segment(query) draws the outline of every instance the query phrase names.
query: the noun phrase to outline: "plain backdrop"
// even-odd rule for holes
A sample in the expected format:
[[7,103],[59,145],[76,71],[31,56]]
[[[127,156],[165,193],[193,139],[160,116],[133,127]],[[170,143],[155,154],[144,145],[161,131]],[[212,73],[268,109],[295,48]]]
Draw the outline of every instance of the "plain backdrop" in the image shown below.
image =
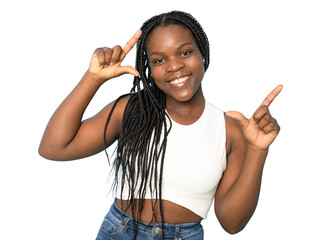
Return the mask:
[[[145,20],[159,13],[174,10],[189,11],[202,24],[210,40],[211,62],[203,81],[204,94],[209,101],[224,111],[237,110],[250,117],[270,91],[279,84],[284,84],[284,89],[269,108],[281,126],[281,133],[270,148],[264,171],[261,193],[257,209],[247,227],[237,235],[229,235],[221,227],[216,218],[212,206],[207,219],[203,221],[206,240],[251,239],[314,239],[314,158],[314,118],[315,44],[314,27],[315,19],[313,1],[268,0],[260,1],[247,0],[187,1],[183,0],[165,1],[102,1],[58,0],[50,1],[28,0],[13,0],[0,2],[0,25],[1,29],[0,48],[0,102],[1,106],[0,131],[1,146],[0,167],[0,239],[65,240],[73,239],[80,240],[94,239],[105,215],[114,199],[110,191],[109,166],[104,153],[77,161],[61,162],[46,160],[38,155],[37,150],[46,125],[53,112],[78,82],[88,67],[92,53],[98,47],[124,45]],[[86,111],[84,118],[93,116],[105,105],[131,89],[132,77],[127,75],[108,82],[99,90]],[[135,53],[134,48],[123,62],[134,67]]]

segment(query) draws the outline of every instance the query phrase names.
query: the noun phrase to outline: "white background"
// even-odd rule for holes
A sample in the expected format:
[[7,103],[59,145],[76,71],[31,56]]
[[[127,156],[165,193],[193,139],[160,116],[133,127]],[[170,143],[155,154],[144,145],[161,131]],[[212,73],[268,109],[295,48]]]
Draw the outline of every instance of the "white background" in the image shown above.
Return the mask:
[[[260,1],[246,0],[232,1],[185,1],[181,0],[169,1],[77,1],[56,0],[52,1],[20,0],[0,2],[1,37],[0,42],[0,96],[1,100],[0,137],[1,141],[0,180],[0,239],[65,240],[73,239],[80,240],[95,239],[102,220],[113,200],[107,183],[109,167],[104,153],[81,160],[66,162],[56,162],[43,159],[36,152],[45,127],[52,113],[80,79],[87,68],[94,49],[98,47],[124,45],[145,20],[156,14],[174,9],[188,11],[198,19],[208,35],[211,47],[211,63],[203,82],[204,93],[213,104],[225,111],[237,110],[250,117],[267,94],[278,84],[284,84],[284,89],[270,107],[272,113],[277,119],[282,128],[279,136],[271,147],[265,167],[259,204],[253,217],[243,232],[232,236],[224,232],[216,219],[212,207],[204,223],[205,239],[292,239],[314,239],[314,164],[314,122],[315,40],[314,32],[315,10],[311,1],[270,0]],[[132,76],[125,76],[106,83],[99,91],[86,111],[85,117],[92,116],[106,104],[131,89]],[[135,49],[125,58],[125,64],[134,65]]]

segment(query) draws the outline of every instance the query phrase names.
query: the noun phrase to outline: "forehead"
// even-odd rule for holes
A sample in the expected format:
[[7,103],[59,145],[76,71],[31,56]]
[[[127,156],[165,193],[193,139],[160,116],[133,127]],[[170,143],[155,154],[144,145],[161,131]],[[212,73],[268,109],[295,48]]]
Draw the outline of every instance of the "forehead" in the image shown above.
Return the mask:
[[147,44],[146,44],[148,52],[163,50],[163,48],[180,46],[184,44],[196,44],[196,41],[191,31],[187,28],[180,25],[168,25],[166,26],[160,26],[153,30],[150,34],[147,40]]

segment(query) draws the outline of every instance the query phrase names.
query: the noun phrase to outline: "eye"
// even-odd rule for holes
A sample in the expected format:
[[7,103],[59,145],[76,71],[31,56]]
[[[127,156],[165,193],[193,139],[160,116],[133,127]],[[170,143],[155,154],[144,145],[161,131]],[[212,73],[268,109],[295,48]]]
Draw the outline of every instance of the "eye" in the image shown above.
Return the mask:
[[153,60],[154,65],[155,64],[159,64],[163,62],[165,60],[163,58],[160,58]]
[[185,50],[187,51],[183,51],[181,54],[181,56],[187,56],[191,54],[193,52],[190,50]]

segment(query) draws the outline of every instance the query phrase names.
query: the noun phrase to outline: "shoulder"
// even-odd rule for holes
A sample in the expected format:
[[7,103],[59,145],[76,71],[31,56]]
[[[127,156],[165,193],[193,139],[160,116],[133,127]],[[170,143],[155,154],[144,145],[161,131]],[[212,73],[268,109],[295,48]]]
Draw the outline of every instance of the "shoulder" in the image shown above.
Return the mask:
[[245,138],[242,131],[240,126],[236,120],[228,116],[224,113],[226,130],[226,147],[227,157],[231,152],[231,151],[235,150],[236,147],[244,147],[245,149]]
[[97,118],[108,119],[106,118],[111,118],[113,117],[117,119],[122,118],[126,107],[130,98],[130,96],[128,95],[123,95],[106,105],[96,116]]
[[[106,132],[106,137],[109,133],[110,136],[107,138],[116,138],[120,134],[122,121],[125,110],[131,96],[127,95],[123,95],[106,105],[99,113],[92,118],[87,121],[91,123],[89,124],[95,124],[96,129],[104,129]],[[106,129],[103,128],[105,127]]]
[[118,118],[122,119],[126,108],[130,100],[131,96],[132,95],[126,94],[121,96],[110,104],[113,112],[114,114],[114,111],[116,116],[117,114]]
[[113,126],[116,128],[120,129],[125,111],[126,108],[130,100],[130,95],[126,94],[121,96],[104,107],[100,113],[99,112],[99,117],[105,119],[107,123],[106,124]]

